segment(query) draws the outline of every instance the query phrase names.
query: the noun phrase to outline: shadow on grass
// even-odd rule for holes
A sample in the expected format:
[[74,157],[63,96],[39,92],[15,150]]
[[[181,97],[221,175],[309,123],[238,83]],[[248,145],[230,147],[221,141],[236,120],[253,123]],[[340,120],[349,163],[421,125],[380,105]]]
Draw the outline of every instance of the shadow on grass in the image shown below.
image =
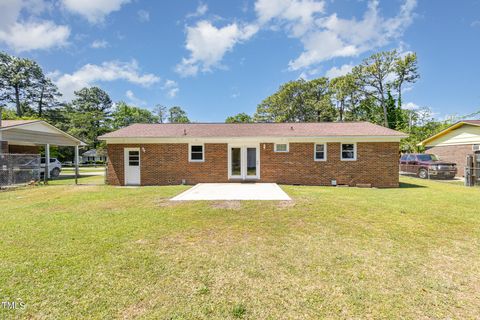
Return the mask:
[[[73,175],[60,175],[60,176],[53,178],[51,178],[51,181],[66,180],[73,179],[76,177]],[[93,177],[97,176],[99,175],[89,174],[82,174],[78,176],[79,179]]]
[[402,188],[426,188],[426,186],[410,183],[400,182],[399,187]]

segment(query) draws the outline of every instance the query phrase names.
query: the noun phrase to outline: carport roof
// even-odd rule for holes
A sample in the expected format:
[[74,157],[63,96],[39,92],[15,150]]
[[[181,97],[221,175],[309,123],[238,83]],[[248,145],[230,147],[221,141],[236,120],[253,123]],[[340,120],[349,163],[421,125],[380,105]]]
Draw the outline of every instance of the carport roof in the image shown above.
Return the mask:
[[1,140],[5,140],[12,144],[29,144],[38,145],[47,144],[69,146],[82,146],[86,145],[84,142],[69,134],[59,129],[43,120],[2,120],[0,126],[0,132]]

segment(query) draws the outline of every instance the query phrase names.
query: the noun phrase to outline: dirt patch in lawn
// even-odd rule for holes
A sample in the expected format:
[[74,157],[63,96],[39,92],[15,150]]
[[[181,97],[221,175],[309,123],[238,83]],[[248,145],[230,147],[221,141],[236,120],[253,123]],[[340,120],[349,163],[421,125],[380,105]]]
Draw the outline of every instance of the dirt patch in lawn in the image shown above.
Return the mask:
[[165,198],[154,199],[154,203],[156,207],[172,207],[177,205],[181,202],[170,201],[170,199],[166,198]]
[[241,204],[240,201],[235,201],[231,200],[233,201],[216,201],[211,204],[211,207],[217,209],[238,210],[242,209],[241,208]]
[[280,209],[286,209],[295,207],[295,201],[291,200],[292,201],[279,201],[277,205],[277,208]]
[[125,319],[132,319],[140,317],[146,313],[147,312],[147,308],[144,302],[139,302],[128,307],[121,313],[120,318]]

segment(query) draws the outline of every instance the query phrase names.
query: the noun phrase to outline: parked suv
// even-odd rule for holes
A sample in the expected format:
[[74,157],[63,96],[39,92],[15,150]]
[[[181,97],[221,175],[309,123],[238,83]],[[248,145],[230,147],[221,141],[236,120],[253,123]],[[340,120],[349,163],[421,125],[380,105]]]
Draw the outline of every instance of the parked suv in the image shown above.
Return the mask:
[[416,174],[419,178],[425,179],[431,177],[442,178],[446,178],[450,179],[454,178],[457,172],[457,168],[455,163],[449,162],[440,161],[436,155],[432,154],[403,154],[400,159],[400,172]]
[[[50,162],[48,166],[48,170],[50,171],[50,177],[58,177],[61,171],[62,167],[61,163],[55,158],[50,158]],[[41,167],[42,169],[41,173],[42,175],[45,168],[45,158],[42,157],[41,160]]]

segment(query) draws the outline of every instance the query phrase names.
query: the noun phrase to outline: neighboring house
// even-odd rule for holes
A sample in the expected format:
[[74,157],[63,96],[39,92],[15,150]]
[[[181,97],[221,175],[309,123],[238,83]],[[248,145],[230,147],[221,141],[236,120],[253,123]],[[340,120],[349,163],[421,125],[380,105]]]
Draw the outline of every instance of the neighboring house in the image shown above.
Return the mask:
[[141,185],[192,184],[204,182],[237,182],[242,181],[273,182],[285,184],[320,185],[330,185],[334,184],[355,186],[361,184],[377,187],[399,187],[398,164],[400,139],[407,137],[403,133],[366,122],[352,122],[350,123],[278,123],[216,124],[203,123],[191,124],[136,124],[104,135],[98,138],[106,141],[108,153],[108,166],[107,183],[114,185]]
[[426,152],[435,154],[439,156],[441,160],[453,162],[457,164],[458,171],[457,175],[464,176],[466,163],[466,159],[467,155],[471,155],[480,150],[480,120],[464,120],[456,123],[446,129],[419,143],[419,146],[423,146],[426,148]]
[[84,163],[88,163],[105,162],[106,160],[106,155],[104,151],[102,150],[90,149],[82,154],[81,158],[81,162]]

